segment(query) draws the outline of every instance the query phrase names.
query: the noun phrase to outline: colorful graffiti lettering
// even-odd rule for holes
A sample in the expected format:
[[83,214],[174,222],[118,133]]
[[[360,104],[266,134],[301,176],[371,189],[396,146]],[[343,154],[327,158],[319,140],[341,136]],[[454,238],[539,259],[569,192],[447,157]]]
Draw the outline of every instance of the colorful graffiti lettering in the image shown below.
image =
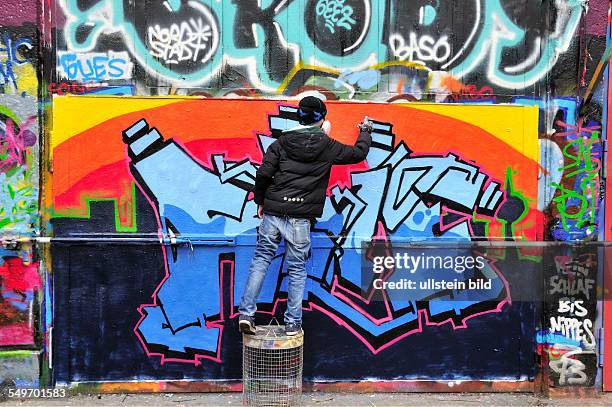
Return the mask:
[[452,92],[445,101],[454,102],[469,102],[493,101],[497,100],[493,93],[493,89],[489,86],[484,86],[479,89],[474,85],[464,85],[459,82],[455,85],[448,88]]
[[[289,72],[302,61],[312,65],[337,69],[353,69],[392,60],[432,62],[431,69],[447,69],[454,77],[461,78],[484,66],[491,84],[509,89],[521,89],[532,85],[546,75],[562,54],[567,51],[583,12],[584,2],[579,0],[562,0],[555,2],[556,26],[549,32],[542,29],[526,59],[507,67],[501,56],[522,43],[530,27],[523,27],[508,16],[509,10],[498,0],[475,1],[466,4],[465,14],[469,21],[458,33],[433,33],[434,27],[445,27],[447,17],[453,15],[452,1],[441,1],[435,6],[422,2],[387,2],[380,7],[369,0],[351,1],[328,0],[308,1],[303,8],[298,1],[274,1],[265,9],[254,7],[254,3],[214,2],[206,3],[199,1],[151,3],[146,11],[152,18],[147,27],[141,27],[125,14],[122,0],[103,0],[83,11],[76,0],[61,0],[61,4],[69,20],[63,30],[69,52],[91,52],[102,34],[120,32],[127,48],[138,62],[150,73],[166,80],[187,85],[207,84],[225,65],[246,66],[251,83],[261,90],[275,91]],[[279,75],[274,63],[288,67],[284,75]],[[79,35],[82,26],[91,27],[85,35]],[[391,19],[384,24],[378,24],[387,14]],[[390,26],[388,34],[383,33],[382,26]],[[541,9],[533,8],[533,13],[541,13]],[[455,27],[449,24],[446,31]]]
[[16,73],[16,68],[28,64],[29,60],[23,56],[23,52],[31,50],[33,47],[32,39],[25,37],[14,39],[12,36],[5,32],[0,37],[0,85],[5,86],[9,85],[15,90],[19,89],[18,77]]
[[[533,214],[504,179],[515,171],[528,176],[515,180],[535,195],[537,163],[513,150],[504,150],[517,160],[511,172],[499,159],[482,158],[476,163],[468,159],[476,145],[465,140],[486,137],[503,151],[505,143],[524,143],[523,149],[533,156],[537,155],[535,130],[530,136],[513,125],[513,136],[502,141],[473,126],[468,126],[452,117],[467,118],[474,107],[449,106],[433,109],[461,128],[454,141],[447,135],[447,145],[432,148],[437,130],[426,125],[435,114],[424,106],[421,110],[393,104],[378,110],[374,136],[376,142],[364,165],[334,171],[324,212],[313,230],[313,241],[318,241],[309,264],[306,309],[322,313],[343,326],[375,354],[406,337],[422,331],[427,325],[448,324],[455,329],[468,327],[468,320],[482,314],[501,312],[510,297],[504,278],[491,262],[481,270],[494,285],[490,295],[471,302],[461,290],[448,292],[425,289],[416,303],[387,298],[384,316],[374,311],[372,302],[359,291],[361,244],[374,238],[388,242],[415,239],[448,239],[463,241],[499,236],[510,238],[534,232],[521,226]],[[108,125],[124,136],[131,173],[112,177],[116,180],[129,179],[136,183],[155,210],[165,258],[166,276],[156,291],[153,303],[140,306],[141,319],[134,330],[149,355],[160,355],[163,361],[185,361],[198,364],[202,358],[221,361],[220,345],[225,325],[234,317],[251,258],[258,220],[254,216],[255,206],[249,195],[259,161],[245,157],[259,157],[283,130],[298,122],[294,105],[261,101],[247,101],[250,112],[260,112],[268,127],[255,138],[222,136],[241,148],[242,153],[232,152],[230,147],[212,148],[220,139],[191,139],[171,121],[158,122],[146,112],[110,120]],[[232,119],[243,109],[236,101],[200,100],[191,102],[202,117],[197,118],[219,130],[224,126],[215,116],[232,123],[232,132],[252,133],[253,128]],[[94,181],[92,162],[70,169],[76,184],[63,186],[58,178],[55,213],[64,212],[83,195]],[[273,312],[286,295],[283,261],[283,248],[272,264],[259,304],[262,311]],[[331,104],[329,116],[338,132],[354,133],[352,120],[369,109],[367,104]],[[65,107],[58,110],[56,135],[61,141],[74,125],[65,121],[71,110],[82,104],[96,103],[95,99],[55,99]],[[160,99],[158,109],[174,115],[190,107],[173,99]],[[520,123],[524,114],[535,114],[536,108],[482,106],[478,109],[517,109],[506,112]],[[65,173],[67,163],[61,164],[72,139],[56,146],[54,156],[60,157],[54,173]],[[124,154],[118,139],[110,143],[104,160]],[[173,139],[164,139],[162,131],[177,134]],[[412,136],[422,131],[424,141]],[[466,280],[476,276],[465,273]],[[76,180],[91,179],[87,184]],[[198,290],[191,289],[198,280]],[[108,184],[107,191],[117,190]],[[153,103],[154,99],[139,102]]]
[[580,101],[573,98],[555,98],[547,101],[539,98],[515,97],[512,102],[529,105],[538,106],[540,110],[540,134],[544,136],[540,141],[540,159],[543,169],[540,179],[538,206],[542,211],[549,208],[553,216],[547,228],[551,239],[565,241],[595,239],[599,230],[598,211],[600,203],[600,193],[602,146],[599,134],[602,125],[596,121],[590,121],[585,125],[578,116]]
[[[560,227],[554,227],[552,233],[554,237],[559,237],[559,240],[567,240],[566,234],[573,239],[581,239],[593,235],[597,229],[597,211],[599,200],[599,185],[602,153],[598,130],[600,126],[593,125],[581,131],[571,130],[565,133],[557,133],[556,136],[565,136],[569,139],[562,150],[566,165],[558,169],[563,175],[560,183],[553,183],[552,187],[557,188],[557,195],[552,199],[559,213]],[[568,185],[564,184],[563,180],[574,180]]]
[[127,79],[132,78],[132,64],[126,51],[117,53],[110,51],[107,53],[86,53],[58,52],[58,72],[61,77],[70,80],[85,82],[98,82],[114,80]]
[[[423,318],[434,321],[448,312],[448,301],[432,304],[399,318],[390,318],[387,323],[374,323],[374,316],[357,308],[354,302],[339,293],[359,284],[360,241],[372,238],[375,232],[392,238],[396,236],[409,237],[415,235],[435,237],[434,224],[441,222],[443,207],[463,208],[465,216],[472,216],[472,211],[491,215],[502,205],[504,193],[498,184],[474,166],[451,154],[444,157],[412,155],[404,144],[390,150],[395,145],[390,123],[376,123],[378,130],[374,135],[381,145],[369,154],[368,162],[369,170],[350,177],[352,188],[365,192],[357,193],[336,186],[331,191],[327,212],[315,228],[322,237],[332,235],[343,236],[331,241],[329,250],[315,250],[309,275],[316,282],[310,285],[306,296],[337,320],[354,313],[362,313],[367,319],[352,318],[349,328],[354,329],[359,337],[366,337],[366,345],[375,352],[406,332],[415,332],[421,311],[425,312]],[[161,135],[142,120],[124,131],[132,162],[133,175],[158,205],[160,220],[165,227],[161,234],[175,236],[206,229],[210,222],[197,213],[222,213],[222,222],[228,227],[236,222],[236,240],[256,226],[245,214],[254,210],[252,201],[245,201],[249,190],[240,188],[236,183],[252,185],[256,167],[247,161],[235,166],[220,154],[212,157],[216,171],[201,169],[191,157],[169,140],[163,143]],[[204,277],[200,272],[189,272],[182,257],[186,252],[180,249],[172,249],[172,260],[168,262],[169,276],[160,289],[157,297],[160,305],[143,307],[141,311],[145,316],[137,329],[149,351],[168,346],[168,351],[175,353],[185,349],[199,349],[208,354],[215,354],[219,344],[220,328],[214,328],[222,321],[201,319],[195,315],[220,315],[219,300],[213,300],[208,304],[193,300],[185,289]],[[181,204],[168,194],[172,189],[160,181],[161,162],[172,162],[176,174],[191,173],[192,189],[197,195]],[[240,292],[234,288],[244,287],[250,249],[244,250],[237,249],[233,266],[234,299],[239,298]],[[283,119],[284,127],[271,128],[271,132],[283,131],[297,121],[296,107],[280,106],[281,116],[271,116],[271,124]],[[463,222],[440,228],[446,238],[469,239],[473,237]],[[485,272],[497,284],[494,296],[483,301],[508,298],[502,279],[489,264]],[[219,254],[214,252],[203,254],[201,259],[192,259],[206,275],[205,264],[211,264]],[[459,300],[461,292],[432,292],[424,290],[421,298],[451,296]],[[270,278],[283,284],[281,254]],[[413,305],[390,301],[387,306],[399,314]],[[369,192],[366,186],[377,184],[388,180],[383,194]],[[213,299],[221,296],[218,282],[209,292],[197,294]],[[215,202],[213,196],[236,196],[236,201]],[[272,292],[262,302],[272,304],[281,293]],[[272,140],[260,134],[260,145],[269,145]],[[462,309],[457,316],[466,319],[470,312]],[[386,225],[383,231],[376,231],[378,221]],[[495,303],[493,309],[498,311],[501,303]],[[198,203],[198,208],[190,206],[189,202]],[[184,313],[190,308],[193,318]],[[354,209],[346,212],[346,203]],[[337,251],[344,253],[337,261]],[[481,311],[479,304],[469,304]],[[403,178],[399,174],[415,174]],[[466,279],[471,277],[466,273],[462,275]],[[225,236],[232,235],[225,229]],[[455,190],[457,183],[463,186]]]
[[[490,216],[497,212],[504,202],[504,191],[477,167],[452,154],[440,157],[415,154],[404,144],[396,145],[391,123],[376,122],[374,135],[378,144],[367,158],[368,170],[351,176],[351,189],[332,187],[327,210],[315,228],[315,236],[339,236],[328,241],[328,250],[315,250],[309,272],[312,283],[307,287],[308,308],[319,310],[347,327],[375,354],[406,335],[421,331],[423,321],[437,322],[447,318],[452,309],[456,314],[448,320],[461,327],[474,314],[499,311],[509,296],[503,279],[489,263],[483,271],[495,285],[492,296],[475,303],[467,300],[465,308],[448,302],[448,295],[460,302],[465,292],[423,290],[421,300],[431,298],[422,308],[390,296],[386,307],[393,310],[386,318],[377,319],[347,294],[355,294],[351,288],[359,285],[360,242],[375,237],[386,239],[442,236],[457,239],[471,239],[476,237],[466,222],[459,220],[443,227],[441,218],[445,208],[454,208],[453,214],[460,219],[479,213]],[[215,171],[201,169],[186,152],[168,140],[163,143],[161,135],[143,120],[124,131],[132,162],[133,175],[158,206],[163,235],[178,236],[206,229],[209,222],[196,213],[223,213],[226,229],[224,236],[252,233],[253,219],[244,215],[254,210],[252,201],[246,201],[249,189],[242,189],[237,182],[252,185],[256,167],[247,161],[235,166],[221,155],[212,155]],[[143,318],[137,327],[137,332],[149,352],[167,357],[181,353],[198,360],[189,351],[216,358],[222,329],[222,320],[213,318],[202,320],[196,315],[224,315],[219,306],[222,280],[212,284],[209,292],[197,294],[219,299],[205,305],[186,294],[188,287],[205,277],[199,272],[185,272],[182,257],[187,253],[180,248],[173,249],[168,264],[169,276],[160,287],[157,297],[159,304],[142,306]],[[177,174],[192,173],[192,190],[207,193],[180,203],[168,193],[171,187],[160,182],[160,162],[173,162]],[[233,298],[238,299],[246,278],[250,250],[236,249],[232,266]],[[280,114],[270,116],[271,135],[297,124],[296,108],[280,105]],[[205,264],[217,263],[220,252],[201,253],[201,259],[192,259],[205,274]],[[270,279],[283,285],[282,250],[272,267]],[[264,304],[275,304],[282,292],[268,291],[268,295],[259,300]],[[220,195],[238,197],[235,202],[219,202],[206,198]],[[260,146],[265,147],[275,139],[260,134]],[[367,185],[385,185],[383,193],[371,191]],[[198,202],[198,209],[184,205],[188,202]],[[467,273],[462,276],[467,280],[473,277]],[[217,269],[224,270],[222,260]]]
[[58,83],[54,82],[49,83],[47,89],[51,95],[63,95],[67,94],[78,95],[90,94],[109,95],[134,95],[134,87],[130,85],[104,86],[93,84],[83,84],[76,82],[63,81]]

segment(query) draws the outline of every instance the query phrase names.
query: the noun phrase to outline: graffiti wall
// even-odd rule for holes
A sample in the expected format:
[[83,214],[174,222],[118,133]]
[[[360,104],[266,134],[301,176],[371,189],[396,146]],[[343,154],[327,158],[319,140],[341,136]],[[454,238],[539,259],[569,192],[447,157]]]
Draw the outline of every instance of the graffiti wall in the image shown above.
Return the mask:
[[[367,114],[377,119],[376,144],[365,165],[334,170],[324,215],[317,226],[308,289],[308,329],[327,337],[330,320],[341,327],[337,343],[348,343],[371,366],[387,366],[388,349],[420,346],[451,327],[452,342],[468,340],[483,345],[469,325],[492,328],[497,317],[536,319],[533,304],[514,302],[503,281],[513,279],[508,270],[495,269],[500,291],[472,308],[437,309],[388,303],[381,310],[368,307],[356,293],[360,244],[366,238],[474,241],[492,239],[576,242],[598,240],[603,231],[604,86],[608,2],[563,0],[540,2],[496,0],[457,1],[281,0],[228,2],[195,0],[125,2],[118,0],[87,2],[60,0],[51,6],[48,52],[54,68],[46,73],[48,93],[80,95],[200,96],[211,100],[153,98],[108,100],[53,98],[53,175],[49,208],[55,235],[82,239],[101,234],[110,240],[94,245],[61,244],[54,247],[52,265],[59,286],[83,288],[96,315],[119,316],[130,323],[122,327],[118,347],[121,357],[139,358],[136,372],[111,361],[120,357],[89,352],[107,342],[90,334],[101,326],[116,326],[105,317],[76,319],[80,311],[71,308],[70,319],[54,314],[64,336],[58,340],[58,381],[122,379],[131,373],[154,378],[238,378],[235,327],[235,310],[257,225],[249,192],[262,151],[294,120],[295,99],[308,94],[332,100],[383,102],[384,106],[333,104],[334,136],[350,142],[360,115]],[[522,343],[520,363],[510,366],[497,357],[489,369],[454,363],[451,374],[473,378],[532,377],[531,359],[556,340],[550,320],[501,333],[532,339]],[[381,368],[369,371],[346,365],[356,378],[375,377],[443,378],[435,362],[420,361],[411,368]],[[284,301],[283,256],[279,254],[259,306],[265,313],[277,313]],[[306,367],[311,377],[341,378],[323,368],[338,360],[338,345],[313,341],[313,349],[322,349]],[[522,115],[523,129],[513,120],[505,127],[491,119],[502,103],[530,107],[534,110],[509,110],[508,116]],[[220,98],[276,99],[288,101],[250,102],[247,121]],[[396,175],[411,172],[426,167],[428,176],[419,182]],[[72,337],[89,338],[91,344],[78,351],[66,345]],[[525,268],[546,256],[515,255]],[[509,351],[510,342],[496,334],[490,343]],[[82,111],[98,113],[75,122],[69,115]],[[585,382],[551,380],[553,387],[589,383]],[[63,295],[56,304],[79,307],[78,303]],[[128,244],[111,239],[121,236],[138,236]],[[88,357],[61,361],[67,352]],[[530,279],[545,283],[542,273],[534,272]],[[204,280],[203,293],[189,289]],[[466,195],[449,188],[465,184]],[[118,282],[115,270],[129,270]],[[432,104],[404,106],[415,100]],[[584,299],[592,309],[595,298]]]
[[42,347],[41,317],[44,286],[40,272],[38,254],[31,240],[39,232],[39,159],[40,145],[38,103],[38,28],[36,22],[36,2],[23,1],[20,7],[14,7],[10,4],[0,6],[0,387],[7,385],[33,386],[38,384],[40,375],[39,358]]
[[[258,225],[250,192],[263,152],[294,121],[297,99],[311,94],[329,101],[333,137],[348,143],[356,137],[355,126],[365,114],[376,119],[375,143],[365,163],[334,169],[324,213],[314,231],[305,306],[308,356],[304,375],[317,380],[415,379],[532,381],[537,372],[547,371],[547,384],[555,388],[595,385],[600,345],[597,285],[576,293],[577,281],[598,281],[604,261],[591,244],[604,240],[611,214],[604,205],[607,129],[609,1],[601,0],[414,0],[231,0],[9,0],[0,5],[0,258],[0,383],[33,385],[46,375],[58,383],[138,380],[239,379],[240,354],[235,315]],[[377,241],[477,242],[490,241],[563,243],[566,250],[533,252],[513,246],[492,255],[484,270],[494,283],[494,290],[473,303],[461,302],[459,293],[422,292],[413,304],[387,298],[374,304],[358,287],[363,241]],[[259,301],[262,322],[282,312],[286,293],[281,246]],[[541,287],[547,297],[520,301],[519,287]],[[397,362],[397,354],[410,356],[411,364]]]
[[33,235],[36,230],[38,203],[37,139],[38,135],[35,98],[0,95],[0,111],[2,128],[0,149],[0,177],[2,181],[0,195],[0,225],[2,225],[2,238],[5,248],[0,248],[0,253],[2,260],[0,267],[0,276],[1,296],[3,304],[0,321],[0,345],[33,345],[37,321],[33,316],[36,306],[36,296],[40,301],[41,283],[36,265],[33,261],[31,245],[20,246],[14,242],[21,237]]
[[[50,188],[53,198],[53,228],[57,236],[93,239],[93,246],[75,243],[56,245],[53,251],[54,285],[68,288],[56,293],[56,308],[71,311],[55,314],[54,366],[58,382],[124,380],[134,375],[170,379],[179,377],[236,380],[240,378],[240,346],[236,326],[238,301],[244,288],[259,223],[250,192],[263,152],[284,130],[297,124],[296,102],[163,98],[106,98],[65,96],[54,100],[52,147],[54,170]],[[534,308],[524,305],[510,306],[510,287],[503,272],[490,263],[489,270],[497,288],[478,302],[460,301],[461,292],[425,291],[417,302],[405,305],[389,298],[385,303],[386,313],[358,292],[362,241],[378,239],[534,239],[536,235],[538,155],[536,107],[509,106],[381,105],[330,102],[328,118],[333,124],[333,137],[351,143],[357,136],[356,125],[365,114],[376,119],[375,144],[364,163],[334,169],[324,214],[313,230],[313,254],[308,265],[305,328],[310,334],[306,365],[307,377],[340,380],[415,378],[526,379],[533,378],[533,332],[521,328],[520,320],[536,322]],[[285,306],[286,283],[282,249],[275,259],[258,304],[263,315],[278,315]],[[409,368],[384,362],[442,336],[466,346],[444,345],[444,359],[432,364],[424,356]],[[495,360],[482,365],[465,362],[465,353],[501,352]],[[483,336],[483,329],[494,331],[511,320],[512,328],[492,337]],[[116,244],[110,238],[118,234],[134,239],[130,244]],[[72,120],[79,110],[91,112],[85,120]],[[95,242],[94,233],[110,239],[108,244]],[[100,346],[111,346],[103,355],[90,351]],[[345,360],[348,352],[359,355],[359,361]],[[520,344],[511,338],[518,335],[527,338]],[[80,307],[84,299],[91,299],[89,307]],[[489,146],[487,155],[480,153],[483,144]],[[70,338],[79,337],[78,346]]]

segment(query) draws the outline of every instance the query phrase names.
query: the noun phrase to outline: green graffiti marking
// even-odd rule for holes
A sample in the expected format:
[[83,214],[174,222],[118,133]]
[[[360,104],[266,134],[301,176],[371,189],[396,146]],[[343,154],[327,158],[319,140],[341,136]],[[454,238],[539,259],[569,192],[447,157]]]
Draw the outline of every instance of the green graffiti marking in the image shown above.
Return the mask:
[[593,234],[596,229],[596,214],[599,185],[600,160],[594,157],[593,146],[599,144],[599,132],[593,131],[590,136],[579,137],[571,141],[562,148],[563,156],[570,162],[557,170],[563,172],[563,179],[571,179],[575,177],[575,181],[572,188],[567,188],[559,183],[551,183],[559,191],[553,200],[559,213],[563,228],[568,232],[575,228],[586,228],[587,234]]

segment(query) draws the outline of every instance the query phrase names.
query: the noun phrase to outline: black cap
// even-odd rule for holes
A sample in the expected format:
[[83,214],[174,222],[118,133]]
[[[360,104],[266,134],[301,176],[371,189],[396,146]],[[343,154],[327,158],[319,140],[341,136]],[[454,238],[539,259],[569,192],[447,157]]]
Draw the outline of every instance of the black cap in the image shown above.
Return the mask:
[[298,115],[300,124],[304,125],[308,125],[319,121],[325,118],[327,111],[326,107],[323,101],[316,97],[312,96],[305,96],[299,103]]

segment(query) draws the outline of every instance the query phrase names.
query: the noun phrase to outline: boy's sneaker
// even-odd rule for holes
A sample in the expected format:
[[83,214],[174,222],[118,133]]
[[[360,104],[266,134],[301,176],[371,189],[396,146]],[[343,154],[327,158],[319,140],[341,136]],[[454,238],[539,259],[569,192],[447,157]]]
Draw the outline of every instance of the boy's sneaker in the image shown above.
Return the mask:
[[302,332],[301,325],[302,324],[296,323],[287,323],[285,326],[285,334],[288,336],[294,336]]
[[256,333],[256,327],[254,317],[249,316],[245,315],[240,315],[239,318],[239,329],[241,333],[255,335]]

